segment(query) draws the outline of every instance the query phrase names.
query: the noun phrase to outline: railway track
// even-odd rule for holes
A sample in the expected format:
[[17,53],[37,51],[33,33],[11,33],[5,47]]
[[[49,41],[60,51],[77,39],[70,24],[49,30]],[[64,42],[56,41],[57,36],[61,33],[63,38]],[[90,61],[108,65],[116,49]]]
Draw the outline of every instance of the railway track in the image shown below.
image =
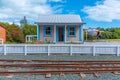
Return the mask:
[[81,63],[90,62],[94,63],[103,62],[101,63],[105,62],[109,63],[107,62],[112,63],[118,62],[119,64],[120,62],[120,60],[106,60],[108,61],[104,60],[93,60],[95,61],[91,60],[83,60],[79,61],[69,60],[21,60],[7,59],[0,59],[0,62],[83,62]]
[[115,73],[119,74],[120,72],[120,61],[91,61],[93,60],[89,61],[72,61],[56,60],[8,60],[6,59],[2,60],[1,58],[0,63],[0,75],[4,76],[7,75],[19,75],[17,74],[26,75],[43,75],[62,74],[87,74],[104,73]]

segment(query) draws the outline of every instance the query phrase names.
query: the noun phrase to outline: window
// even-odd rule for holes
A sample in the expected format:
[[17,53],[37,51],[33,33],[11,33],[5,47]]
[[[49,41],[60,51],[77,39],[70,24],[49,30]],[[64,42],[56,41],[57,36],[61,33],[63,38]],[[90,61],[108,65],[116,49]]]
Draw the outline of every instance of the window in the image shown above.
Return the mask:
[[74,26],[68,26],[68,36],[76,36],[76,27]]
[[52,27],[50,26],[45,26],[44,29],[44,36],[52,36]]
[[46,27],[45,35],[46,33],[46,35],[50,35],[50,30],[51,32],[50,27]]
[[74,27],[70,27],[70,35],[75,35],[75,28]]

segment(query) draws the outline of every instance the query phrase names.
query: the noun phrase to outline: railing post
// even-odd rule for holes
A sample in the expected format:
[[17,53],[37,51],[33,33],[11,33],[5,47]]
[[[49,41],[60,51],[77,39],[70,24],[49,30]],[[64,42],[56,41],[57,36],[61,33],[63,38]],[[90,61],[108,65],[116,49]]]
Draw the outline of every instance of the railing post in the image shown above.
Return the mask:
[[118,45],[116,49],[117,51],[117,56],[119,56],[119,47]]
[[24,47],[25,51],[25,55],[27,55],[27,47],[26,43]]
[[4,45],[4,55],[6,55],[6,45]]
[[48,45],[48,57],[50,54],[50,45]]
[[70,45],[70,56],[72,56],[72,45]]
[[95,46],[93,44],[93,56],[97,55],[95,53]]

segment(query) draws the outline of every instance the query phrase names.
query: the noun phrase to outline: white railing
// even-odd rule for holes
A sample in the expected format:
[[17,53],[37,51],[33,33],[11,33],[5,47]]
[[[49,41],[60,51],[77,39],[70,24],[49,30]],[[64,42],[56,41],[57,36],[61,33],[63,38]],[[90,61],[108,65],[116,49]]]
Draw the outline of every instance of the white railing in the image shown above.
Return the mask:
[[33,40],[37,40],[37,35],[26,35],[26,42],[32,42]]
[[37,53],[38,54],[42,54],[47,53],[49,55],[53,53],[57,53],[55,54],[61,53],[73,55],[74,54],[90,54],[94,56],[98,54],[116,54],[118,57],[120,54],[120,46],[118,45],[88,45],[72,44],[3,44],[5,45],[0,45],[0,54],[4,54],[5,55],[13,53],[18,54],[22,54],[26,55],[29,54],[33,54]]

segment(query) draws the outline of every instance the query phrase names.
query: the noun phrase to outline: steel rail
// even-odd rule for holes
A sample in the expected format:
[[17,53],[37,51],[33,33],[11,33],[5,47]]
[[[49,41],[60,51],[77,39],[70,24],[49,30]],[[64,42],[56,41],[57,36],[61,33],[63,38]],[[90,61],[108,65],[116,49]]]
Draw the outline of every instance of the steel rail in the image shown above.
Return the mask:
[[[120,63],[91,63],[89,62],[89,63],[35,63],[39,65],[111,65],[112,64],[112,65],[120,65]],[[5,63],[1,63],[0,65],[2,65],[5,64]],[[30,64],[30,63],[23,63],[23,64]],[[9,63],[6,63],[6,64],[9,64]],[[13,62],[12,64],[14,64]],[[22,64],[20,63],[20,64]],[[19,63],[18,63],[19,64]],[[32,64],[32,63],[31,64]]]
[[[4,60],[6,59],[2,60],[1,58],[0,62],[3,62],[1,63],[0,64],[0,68],[6,68],[5,70],[7,71],[0,70],[0,75],[5,75],[12,74],[16,75],[17,74],[37,74],[35,75],[39,74],[37,75],[45,74],[45,75],[49,73],[50,74],[78,74],[85,73],[83,74],[90,73],[99,73],[114,72],[120,72],[120,61],[111,61],[113,60],[109,61],[69,61],[59,60],[61,61],[57,60],[49,60],[51,61],[47,60],[6,60],[8,59]],[[20,68],[18,72],[18,70],[14,70],[14,71],[9,70],[9,68],[12,68],[10,67]],[[20,69],[25,68],[31,69],[28,71],[23,71]],[[23,62],[19,64],[15,62]],[[14,62],[12,63],[6,63],[8,62]],[[39,69],[41,70],[36,70],[35,68]],[[33,63],[28,63],[30,62],[35,62]],[[36,62],[41,62],[39,63],[34,63]]]
[[49,74],[47,73],[52,74],[62,74],[60,73],[65,74],[78,74],[82,73],[86,74],[95,73],[102,73],[115,72],[120,72],[120,69],[112,70],[104,70],[100,69],[102,70],[61,70],[47,71],[49,70],[43,71],[0,71],[0,75],[11,74],[17,75],[18,74],[27,74],[38,75],[42,74],[41,75]]
[[120,68],[120,65],[111,65],[113,64],[109,65],[98,65],[100,64],[96,65],[91,65],[89,64],[85,65],[87,64],[83,65],[85,64],[80,65],[78,64],[79,65],[75,64],[0,64],[1,69],[2,68],[11,67],[16,67],[27,68],[32,67],[39,68],[43,67],[44,68]]
[[100,61],[96,60],[86,60],[76,61],[70,60],[72,61],[64,60],[20,60],[6,59],[0,59],[0,62],[78,62],[82,63],[89,62],[95,63],[99,62],[103,63],[101,62],[107,62],[111,63],[116,62],[120,63],[120,60],[98,60]]

